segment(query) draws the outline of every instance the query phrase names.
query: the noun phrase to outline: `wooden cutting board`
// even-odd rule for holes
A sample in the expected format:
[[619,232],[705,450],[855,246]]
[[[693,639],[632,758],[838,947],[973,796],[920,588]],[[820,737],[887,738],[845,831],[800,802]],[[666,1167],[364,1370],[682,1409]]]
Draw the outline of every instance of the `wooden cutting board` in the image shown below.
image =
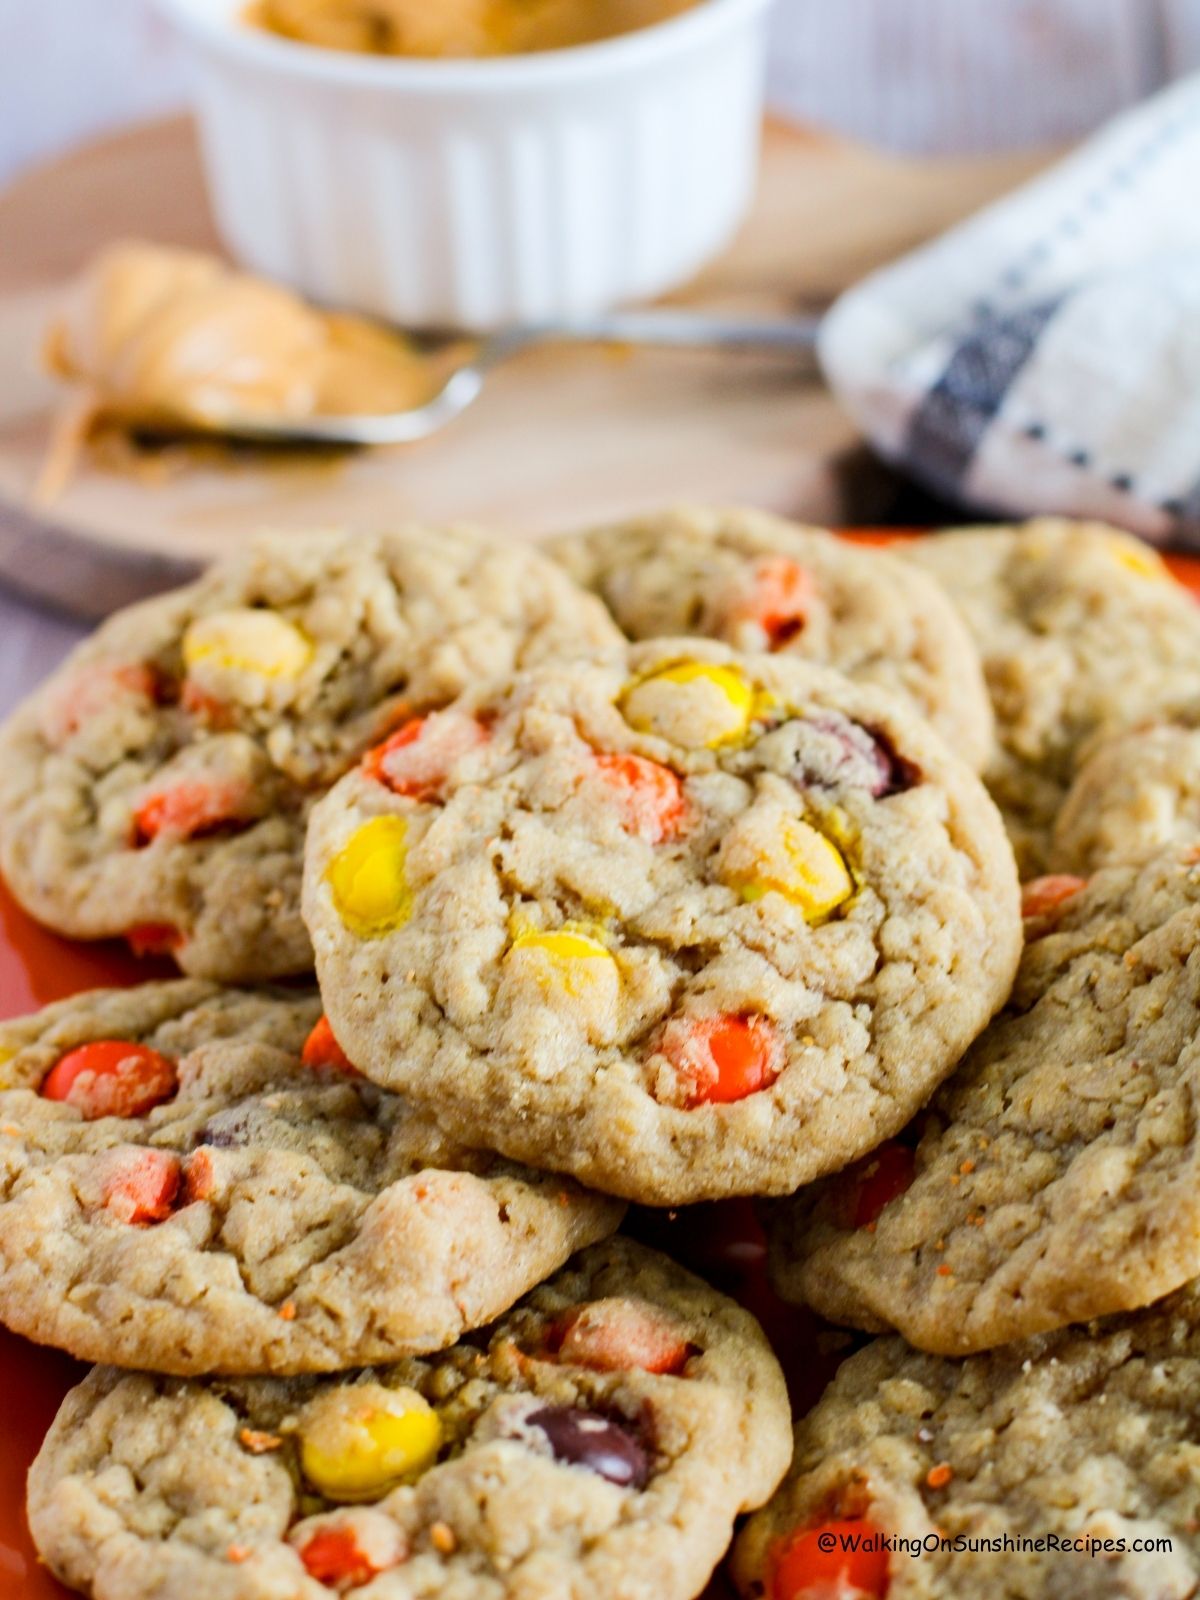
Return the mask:
[[[58,390],[37,370],[40,335],[67,281],[105,242],[132,236],[207,248],[216,247],[190,122],[179,118],[94,144],[21,180],[0,202],[0,579],[88,618],[178,581],[258,527],[372,526],[407,518],[475,518],[526,536],[679,498],[741,500],[822,521],[870,520],[871,506],[848,462],[858,459],[855,431],[810,371],[776,359],[671,353],[552,349],[529,353],[496,372],[475,408],[442,434],[415,447],[319,460],[254,453],[214,464],[195,461],[148,482],[84,459],[65,491],[47,506],[33,499]],[[1036,170],[1044,156],[944,163],[902,161],[782,125],[768,128],[757,207],[735,244],[680,300],[692,305],[774,315],[822,307],[844,286],[986,202]]]

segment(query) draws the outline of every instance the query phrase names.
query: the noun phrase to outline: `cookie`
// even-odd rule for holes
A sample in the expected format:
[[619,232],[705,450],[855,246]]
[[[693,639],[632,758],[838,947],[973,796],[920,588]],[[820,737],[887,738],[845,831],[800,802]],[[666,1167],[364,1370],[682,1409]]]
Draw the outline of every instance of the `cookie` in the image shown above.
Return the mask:
[[1174,580],[1158,555],[1138,539],[1102,525],[1045,518],[1018,527],[970,529],[938,534],[905,547],[905,556],[940,581],[958,606],[981,653],[996,720],[998,750],[984,776],[1009,825],[1023,877],[1032,877],[1052,868],[1051,835],[1083,745],[1099,730],[1128,727],[1193,699],[1200,652],[1200,610],[1190,592]]
[[679,639],[631,646],[626,661],[534,671],[469,692],[444,713],[404,727],[313,810],[303,901],[329,1017],[353,1060],[372,1078],[427,1102],[452,1133],[644,1203],[672,1204],[735,1194],[778,1194],[855,1159],[920,1106],[1006,997],[1022,942],[1014,865],[997,813],[978,780],[901,701],[788,655],[741,655],[718,643]]
[[744,1600],[821,1600],[834,1595],[866,1600],[1112,1600],[1190,1600],[1200,1582],[1200,1473],[1195,1442],[1200,1424],[1200,1304],[1194,1284],[1147,1311],[1053,1334],[955,1362],[911,1350],[899,1337],[875,1341],[845,1362],[818,1405],[797,1425],[792,1471],[773,1501],[749,1522],[735,1545],[731,1570]]
[[79,996],[0,1030],[0,1318],[13,1330],[88,1358],[176,1373],[320,1371],[439,1348],[499,1314],[579,1248],[612,1232],[621,1218],[620,1204],[452,1143],[427,1115],[362,1079],[342,1056],[313,996],[221,990],[193,979]]
[[107,1600],[327,1600],[331,1591],[387,1600],[692,1600],[726,1549],[737,1512],[762,1504],[782,1477],[789,1453],[789,1411],[781,1372],[752,1316],[656,1252],[619,1238],[588,1251],[484,1333],[436,1355],[328,1378],[186,1381],[97,1369],[67,1397],[29,1476],[29,1521],[41,1555],[65,1582]]
[[1200,1152],[1192,1109],[1200,1077],[1200,866],[1173,850],[1138,868],[1109,868],[1084,887],[1078,878],[1045,879],[1028,898],[1031,938],[1009,1004],[899,1143],[884,1146],[859,1168],[780,1203],[772,1220],[772,1271],[779,1291],[853,1327],[896,1329],[921,1349],[960,1355],[1077,1321],[1148,1304],[1200,1272]]
[[408,530],[383,534],[289,534],[262,538],[191,585],[117,614],[74,654],[0,734],[0,866],[15,896],[38,919],[76,938],[125,936],[138,948],[170,950],[186,973],[234,983],[311,970],[311,950],[298,910],[304,829],[310,806],[371,744],[413,711],[443,704],[479,677],[544,659],[616,648],[621,639],[599,605],[532,550],[464,529]]
[[980,769],[992,751],[992,717],[978,654],[962,622],[942,592],[887,553],[857,547],[825,531],[748,510],[683,508],[558,538],[547,546],[577,582],[599,594],[631,640],[690,635],[714,638],[749,652],[779,651],[835,668],[853,679],[888,689],[906,698],[968,763]]
[[1142,862],[1171,843],[1183,846],[1200,840],[1200,718],[1195,709],[1187,720],[1137,728],[1100,738],[1084,757],[1055,824],[1052,857],[1055,870],[1087,874],[1107,864]]

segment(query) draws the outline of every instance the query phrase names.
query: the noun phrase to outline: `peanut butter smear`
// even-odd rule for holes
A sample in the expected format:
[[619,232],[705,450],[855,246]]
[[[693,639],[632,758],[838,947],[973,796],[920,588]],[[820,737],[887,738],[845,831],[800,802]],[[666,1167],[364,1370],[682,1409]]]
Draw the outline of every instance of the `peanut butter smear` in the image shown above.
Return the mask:
[[381,55],[464,58],[521,54],[574,47],[638,30],[690,10],[699,0],[284,0],[282,0],[255,0],[246,14],[254,24],[297,41],[326,48]]
[[96,431],[117,428],[130,433],[220,431],[238,417],[298,421],[321,415],[388,412],[422,405],[436,394],[467,353],[462,345],[424,354],[401,335],[357,316],[321,312],[284,287],[236,271],[213,256],[132,241],[109,248],[91,264],[47,334],[43,353],[47,369],[75,386],[75,400],[62,418],[41,483],[42,498],[62,487],[82,444]]

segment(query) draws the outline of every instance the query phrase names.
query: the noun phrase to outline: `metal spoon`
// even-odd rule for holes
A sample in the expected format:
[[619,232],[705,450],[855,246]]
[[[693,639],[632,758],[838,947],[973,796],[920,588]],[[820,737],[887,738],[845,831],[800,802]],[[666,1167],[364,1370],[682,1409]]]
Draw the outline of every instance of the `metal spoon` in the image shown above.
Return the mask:
[[531,346],[548,343],[586,343],[813,355],[819,318],[805,317],[781,321],[733,320],[687,312],[651,311],[610,314],[586,320],[512,327],[483,339],[470,359],[452,373],[442,389],[429,401],[417,407],[385,414],[322,415],[299,419],[225,416],[210,429],[221,436],[258,443],[375,446],[409,443],[428,437],[460,415],[480,395],[490,369]]

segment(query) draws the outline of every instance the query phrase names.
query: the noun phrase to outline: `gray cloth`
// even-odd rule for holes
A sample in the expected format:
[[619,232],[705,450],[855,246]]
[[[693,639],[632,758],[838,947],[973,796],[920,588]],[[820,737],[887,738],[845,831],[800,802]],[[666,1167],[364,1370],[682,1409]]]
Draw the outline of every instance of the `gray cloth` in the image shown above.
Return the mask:
[[1050,512],[1107,518],[1157,541],[1200,548],[1200,78],[1190,78],[1123,116],[1049,173],[841,297],[821,329],[821,356],[830,384],[879,450],[935,492],[976,513],[1021,515]]

